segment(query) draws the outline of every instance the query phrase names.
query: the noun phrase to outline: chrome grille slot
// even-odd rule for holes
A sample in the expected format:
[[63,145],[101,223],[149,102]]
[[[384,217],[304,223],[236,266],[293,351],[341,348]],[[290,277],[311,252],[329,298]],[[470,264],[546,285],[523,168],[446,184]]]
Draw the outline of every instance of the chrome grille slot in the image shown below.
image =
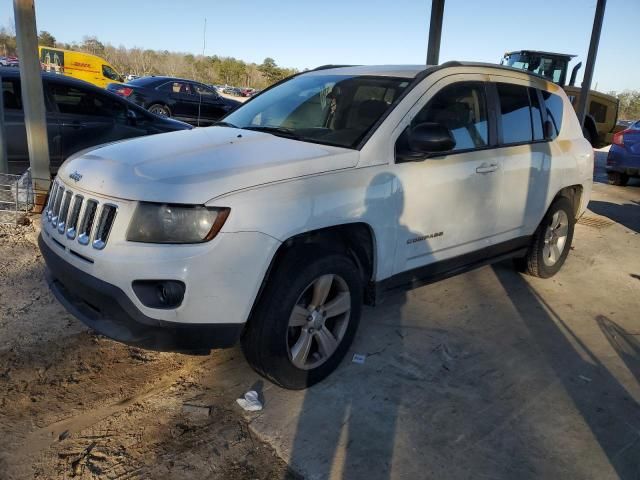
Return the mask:
[[95,200],[87,200],[86,205],[83,217],[79,231],[78,242],[83,245],[87,245],[89,242],[94,221],[98,204]]
[[66,224],[67,218],[72,197],[72,192],[67,190],[64,195],[61,206],[60,211],[58,216],[59,220],[57,224],[57,228],[59,233],[64,233]]
[[57,226],[58,216],[60,210],[62,199],[65,189],[63,186],[59,185],[56,193],[56,197],[54,202],[52,216],[51,221],[54,226]]
[[47,220],[51,220],[52,213],[52,209],[54,204],[58,186],[57,182],[54,182],[52,185],[47,204],[46,208],[45,213]]
[[103,249],[105,246],[116,215],[116,206],[109,204],[104,204],[102,207],[101,212],[92,246],[97,249]]
[[72,239],[76,237],[79,218],[83,201],[83,196],[79,195],[75,195],[74,201],[67,223],[67,230],[66,232],[67,238]]

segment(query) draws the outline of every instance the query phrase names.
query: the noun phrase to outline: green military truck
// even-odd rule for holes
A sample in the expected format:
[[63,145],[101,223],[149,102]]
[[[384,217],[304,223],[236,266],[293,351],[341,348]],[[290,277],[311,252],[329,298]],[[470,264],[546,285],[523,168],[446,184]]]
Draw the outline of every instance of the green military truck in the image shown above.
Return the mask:
[[[582,64],[581,62],[574,66],[567,82],[568,67],[571,60],[575,55],[529,50],[506,52],[500,64],[529,71],[543,76],[562,87],[565,91],[575,110],[578,106],[581,88],[575,85],[576,76]],[[617,123],[619,103],[617,98],[594,90],[590,90],[587,105],[587,112],[583,127],[584,135],[594,147],[600,147],[612,143],[613,134],[618,130]]]

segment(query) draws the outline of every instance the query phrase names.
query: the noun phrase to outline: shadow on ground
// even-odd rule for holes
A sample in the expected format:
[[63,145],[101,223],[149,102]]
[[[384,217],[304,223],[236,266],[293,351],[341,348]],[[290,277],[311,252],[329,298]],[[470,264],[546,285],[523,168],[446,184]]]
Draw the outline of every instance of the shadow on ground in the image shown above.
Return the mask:
[[592,200],[589,204],[588,208],[595,213],[607,217],[633,231],[640,233],[640,202],[635,202],[620,204],[609,202]]
[[[612,478],[637,479],[640,474],[640,407],[627,387],[638,388],[640,353],[636,339],[603,316],[584,318],[577,324],[581,334],[574,333],[576,317],[569,323],[542,299],[530,282],[505,263],[440,282],[394,298],[376,309],[365,309],[361,331],[347,360],[332,377],[305,392],[286,392],[268,387],[269,409],[252,421],[251,428],[267,439],[290,464],[309,479],[462,478]],[[603,333],[613,347],[600,340],[606,350],[594,353],[581,337]],[[602,357],[616,358],[621,368],[613,373]],[[364,365],[351,362],[353,352],[367,355]]]

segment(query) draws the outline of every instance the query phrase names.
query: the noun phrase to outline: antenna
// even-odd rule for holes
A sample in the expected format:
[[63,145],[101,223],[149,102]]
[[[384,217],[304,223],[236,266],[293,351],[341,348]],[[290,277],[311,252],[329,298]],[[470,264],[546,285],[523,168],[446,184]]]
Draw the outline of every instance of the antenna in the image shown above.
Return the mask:
[[[203,39],[203,43],[202,56],[204,57],[206,45],[206,16],[204,19]],[[197,126],[200,126],[201,104],[202,102],[202,94],[200,91],[199,95],[198,112]]]

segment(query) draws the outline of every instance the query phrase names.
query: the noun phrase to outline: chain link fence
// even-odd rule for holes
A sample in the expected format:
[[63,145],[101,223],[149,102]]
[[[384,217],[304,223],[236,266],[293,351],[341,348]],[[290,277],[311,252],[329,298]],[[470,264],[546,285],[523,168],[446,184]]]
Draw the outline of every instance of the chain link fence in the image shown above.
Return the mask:
[[16,175],[0,173],[0,224],[13,224],[17,225],[23,223],[28,213],[34,207],[34,197],[30,169],[24,175]]

